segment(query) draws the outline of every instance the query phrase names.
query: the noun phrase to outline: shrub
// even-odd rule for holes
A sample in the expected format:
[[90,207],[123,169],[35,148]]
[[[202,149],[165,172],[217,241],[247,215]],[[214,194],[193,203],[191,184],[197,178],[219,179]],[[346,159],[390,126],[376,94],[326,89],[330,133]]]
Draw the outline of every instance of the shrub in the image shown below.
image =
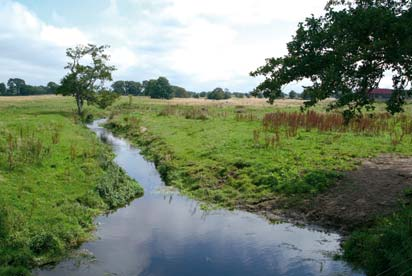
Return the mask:
[[412,209],[409,207],[404,207],[401,211],[396,213],[389,217],[381,220],[373,227],[367,230],[359,230],[353,233],[343,246],[344,250],[343,258],[356,266],[364,269],[368,275],[409,275],[412,271]]
[[142,188],[133,180],[124,173],[125,172],[112,163],[107,169],[105,174],[102,178],[96,189],[98,193],[110,209],[121,207],[125,205],[138,196],[142,196],[143,192]]
[[56,238],[53,234],[46,232],[40,232],[31,238],[29,245],[29,247],[32,252],[37,255],[42,255],[44,254],[51,253],[54,255],[59,255],[63,251],[63,247],[57,237]]

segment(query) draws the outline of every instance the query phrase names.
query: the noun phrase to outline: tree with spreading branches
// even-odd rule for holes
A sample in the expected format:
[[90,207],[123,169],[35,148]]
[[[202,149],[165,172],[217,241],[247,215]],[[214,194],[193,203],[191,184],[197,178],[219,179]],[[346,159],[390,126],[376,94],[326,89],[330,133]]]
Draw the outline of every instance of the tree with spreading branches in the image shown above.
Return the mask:
[[[82,116],[84,103],[95,104],[99,105],[100,101],[99,92],[103,92],[105,107],[108,104],[107,99],[109,98],[114,100],[117,97],[107,97],[107,89],[104,88],[104,81],[112,81],[112,72],[117,68],[106,64],[110,58],[104,51],[110,46],[98,46],[91,44],[87,45],[80,45],[73,48],[67,48],[66,55],[70,60],[65,68],[69,70],[65,77],[61,80],[61,84],[57,89],[56,93],[66,96],[73,96],[76,101],[78,114]],[[89,59],[92,61],[88,64],[82,64]]]
[[261,76],[265,77],[264,81],[255,89],[255,93],[262,93],[271,103],[281,96],[283,86],[295,81],[309,79],[312,84],[303,88],[310,99],[305,102],[305,107],[313,106],[318,102],[333,95],[339,95],[338,99],[329,105],[329,109],[344,108],[343,115],[347,121],[356,116],[362,114],[363,109],[374,110],[374,102],[370,94],[373,89],[378,88],[382,79],[387,72],[391,72],[394,90],[387,104],[387,110],[393,114],[403,111],[406,98],[412,94],[408,89],[412,79],[412,2],[407,0],[332,0],[327,3],[324,16],[319,17],[311,16],[298,25],[298,29],[291,42],[287,44],[288,54],[282,57],[266,59],[266,64],[251,73],[251,76]]

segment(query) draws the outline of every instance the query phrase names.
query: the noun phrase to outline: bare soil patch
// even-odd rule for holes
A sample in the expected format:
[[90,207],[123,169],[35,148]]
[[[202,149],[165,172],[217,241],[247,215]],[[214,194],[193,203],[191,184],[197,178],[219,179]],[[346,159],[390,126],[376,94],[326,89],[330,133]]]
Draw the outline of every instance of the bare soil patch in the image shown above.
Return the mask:
[[262,202],[246,209],[259,212],[272,219],[280,216],[279,207],[283,207],[287,206],[288,208],[283,214],[295,221],[299,221],[308,224],[315,224],[342,231],[343,232],[350,231],[356,228],[369,225],[378,217],[388,215],[394,211],[400,206],[400,202],[406,202],[410,203],[412,199],[410,193],[404,193],[412,190],[412,157],[403,157],[387,154],[368,160],[364,160],[359,168],[353,171],[346,172],[341,180],[328,190],[312,198],[293,204],[280,199],[274,199]]

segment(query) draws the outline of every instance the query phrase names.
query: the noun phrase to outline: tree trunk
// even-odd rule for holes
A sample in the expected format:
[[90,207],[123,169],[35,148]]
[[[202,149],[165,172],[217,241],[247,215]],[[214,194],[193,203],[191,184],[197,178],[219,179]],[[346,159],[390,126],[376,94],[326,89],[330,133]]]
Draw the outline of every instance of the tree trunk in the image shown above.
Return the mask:
[[76,96],[76,102],[78,111],[78,115],[81,116],[83,111],[83,100],[78,96]]

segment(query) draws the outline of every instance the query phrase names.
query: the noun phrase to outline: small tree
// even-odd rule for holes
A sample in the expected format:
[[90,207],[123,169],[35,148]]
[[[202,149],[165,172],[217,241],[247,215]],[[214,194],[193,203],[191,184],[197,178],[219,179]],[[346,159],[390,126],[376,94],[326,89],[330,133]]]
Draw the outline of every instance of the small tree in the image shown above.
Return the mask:
[[208,99],[219,100],[225,99],[225,93],[223,89],[219,87],[217,88],[216,88],[211,92],[207,94],[207,97]]
[[[56,90],[57,94],[61,94],[64,96],[73,96],[76,101],[78,114],[82,116],[84,103],[86,100],[88,103],[95,104],[96,102],[98,92],[103,90],[105,80],[106,81],[111,81],[112,77],[111,73],[115,70],[115,67],[106,65],[106,63],[110,58],[104,51],[110,46],[98,46],[91,44],[85,46],[83,45],[76,46],[75,48],[68,48],[66,52],[67,57],[71,59],[65,68],[70,70],[62,80],[60,87]],[[80,64],[87,57],[91,58],[91,63],[87,65]]]
[[298,96],[297,92],[296,92],[293,90],[292,89],[289,93],[289,98],[292,99],[296,99]]

